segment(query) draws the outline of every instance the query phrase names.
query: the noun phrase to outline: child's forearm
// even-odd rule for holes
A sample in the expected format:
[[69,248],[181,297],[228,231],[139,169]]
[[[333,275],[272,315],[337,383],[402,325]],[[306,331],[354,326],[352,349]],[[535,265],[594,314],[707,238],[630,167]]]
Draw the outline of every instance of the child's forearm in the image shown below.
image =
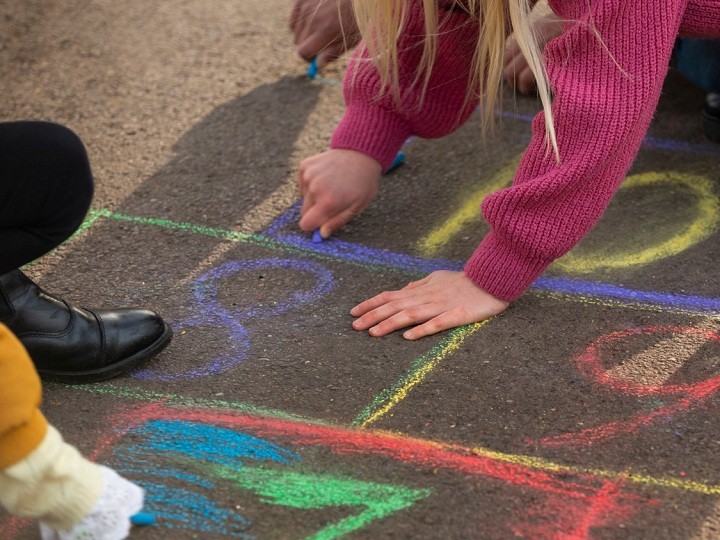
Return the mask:
[[554,98],[552,107],[561,160],[558,164],[547,148],[542,112],[532,121],[533,138],[522,160],[512,187],[490,195],[483,203],[483,214],[493,229],[466,264],[465,273],[481,288],[495,297],[509,301],[517,298],[548,265],[574,247],[599,219],[633,162],[656,108],[685,5],[685,0],[650,2],[642,0],[593,0],[588,8],[572,0],[556,0],[550,3],[558,15],[574,23],[558,38],[547,45],[545,52]]
[[[344,116],[334,131],[329,145],[333,149],[352,150],[361,152],[379,162],[383,170],[388,168],[404,143],[413,133],[413,128],[409,121],[397,111],[379,104],[363,103],[356,99],[348,103]],[[357,51],[355,56],[360,56],[361,52]]]
[[388,167],[407,138],[412,135],[428,138],[442,137],[461,126],[469,117],[477,103],[476,99],[467,99],[469,73],[478,31],[477,25],[461,10],[440,14],[444,24],[438,34],[437,58],[425,92],[422,87],[423,78],[416,82],[415,75],[422,56],[422,40],[425,33],[421,2],[412,2],[406,27],[398,43],[399,82],[401,99],[395,100],[389,90],[381,91],[380,75],[361,44],[347,70],[344,82],[346,113],[334,132],[331,142],[332,148],[360,151],[376,159],[384,169]]

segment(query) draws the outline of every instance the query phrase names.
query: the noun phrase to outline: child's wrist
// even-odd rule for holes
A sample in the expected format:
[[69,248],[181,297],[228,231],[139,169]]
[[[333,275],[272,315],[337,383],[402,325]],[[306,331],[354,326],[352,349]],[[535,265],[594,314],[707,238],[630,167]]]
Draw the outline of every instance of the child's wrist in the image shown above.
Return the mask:
[[358,151],[372,158],[378,162],[383,170],[387,169],[392,163],[398,152],[405,142],[413,133],[410,124],[403,118],[395,112],[379,107],[354,105],[348,107],[344,116],[333,133],[331,140],[330,147],[334,149],[346,149]]
[[60,530],[71,528],[82,520],[93,508],[97,502],[103,489],[103,481],[99,466],[87,460],[72,446],[64,442],[60,434],[52,426],[48,426],[47,432],[42,442],[27,458],[0,472],[0,502],[14,515],[40,520],[52,528]]

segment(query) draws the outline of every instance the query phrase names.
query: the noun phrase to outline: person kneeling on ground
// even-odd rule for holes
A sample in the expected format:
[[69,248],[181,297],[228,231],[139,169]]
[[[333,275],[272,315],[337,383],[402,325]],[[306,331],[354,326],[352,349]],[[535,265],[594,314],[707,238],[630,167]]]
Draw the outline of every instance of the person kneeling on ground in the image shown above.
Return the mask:
[[156,312],[143,309],[80,309],[40,288],[21,271],[21,267],[53,249],[67,239],[81,224],[90,205],[93,192],[93,180],[85,146],[72,131],[60,125],[44,122],[0,122],[0,223],[0,243],[5,254],[0,261],[0,319],[21,341],[33,360],[41,378],[69,383],[87,383],[107,379],[127,372],[158,353],[168,345],[172,336],[171,329]]

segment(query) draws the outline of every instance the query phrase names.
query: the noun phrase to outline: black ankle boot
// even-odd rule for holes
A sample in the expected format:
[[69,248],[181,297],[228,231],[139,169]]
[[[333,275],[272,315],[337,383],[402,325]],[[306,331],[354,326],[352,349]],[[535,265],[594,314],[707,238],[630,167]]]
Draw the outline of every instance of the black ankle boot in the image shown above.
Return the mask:
[[24,345],[43,379],[72,383],[87,383],[108,379],[127,372],[161,351],[171,341],[172,330],[158,315],[151,311],[138,309],[92,310],[73,307],[68,303],[45,292],[20,271],[16,270],[0,276],[0,321],[9,327]]

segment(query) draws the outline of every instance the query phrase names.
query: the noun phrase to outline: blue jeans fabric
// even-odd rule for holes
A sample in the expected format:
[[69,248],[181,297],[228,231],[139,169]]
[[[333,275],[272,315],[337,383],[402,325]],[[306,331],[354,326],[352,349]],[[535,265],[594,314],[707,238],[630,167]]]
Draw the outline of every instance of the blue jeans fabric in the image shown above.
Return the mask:
[[681,38],[676,42],[676,69],[700,88],[707,93],[720,93],[720,40],[712,40]]

